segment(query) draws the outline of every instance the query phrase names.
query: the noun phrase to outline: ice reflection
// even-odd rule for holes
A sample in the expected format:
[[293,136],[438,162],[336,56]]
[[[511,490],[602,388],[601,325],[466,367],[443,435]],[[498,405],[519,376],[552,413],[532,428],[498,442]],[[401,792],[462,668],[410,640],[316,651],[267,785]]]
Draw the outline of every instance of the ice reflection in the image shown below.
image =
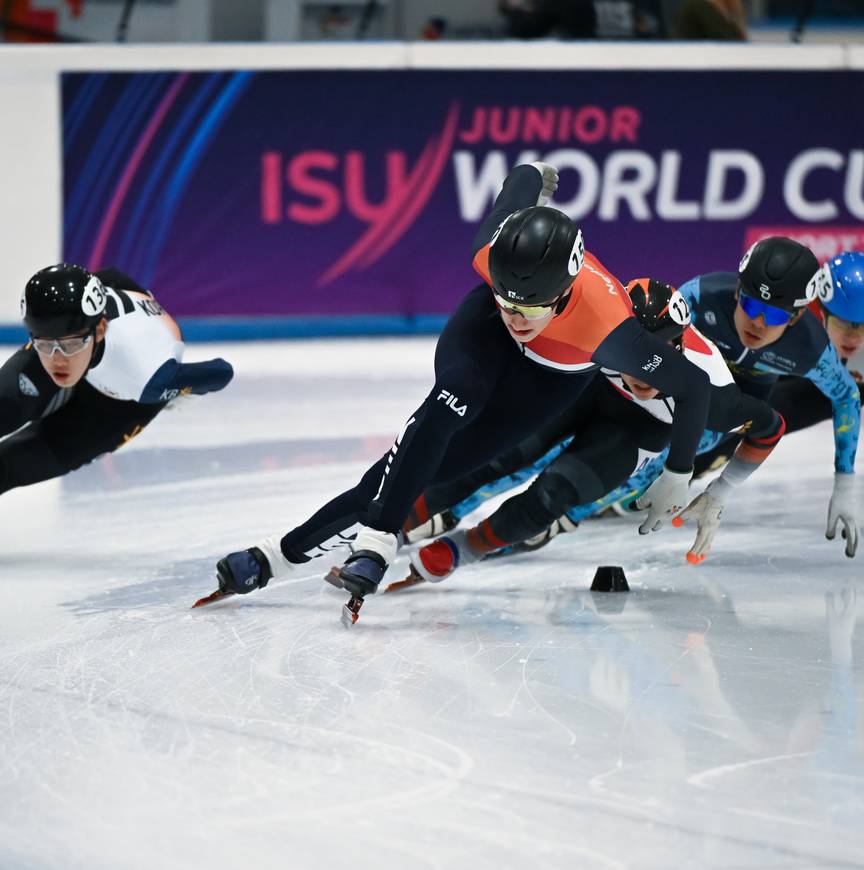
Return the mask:
[[392,447],[392,435],[371,435],[360,437],[284,439],[212,446],[169,447],[123,450],[107,455],[63,478],[62,485],[67,492],[82,493],[130,488],[155,483],[162,484],[189,481],[208,476],[234,475],[345,462],[373,461]]

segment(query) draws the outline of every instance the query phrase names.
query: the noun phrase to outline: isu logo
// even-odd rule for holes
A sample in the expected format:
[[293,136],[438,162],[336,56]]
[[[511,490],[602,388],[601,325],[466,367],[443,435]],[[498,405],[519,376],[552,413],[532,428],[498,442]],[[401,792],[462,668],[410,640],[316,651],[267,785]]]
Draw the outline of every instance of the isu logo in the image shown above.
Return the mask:
[[467,404],[458,405],[459,401],[457,397],[446,390],[442,389],[437,398],[438,402],[443,399],[448,407],[461,417],[465,416],[467,409]]
[[384,158],[385,193],[377,202],[370,201],[367,181],[375,174],[367,165],[367,157],[363,152],[352,150],[343,155],[324,150],[304,151],[287,159],[279,152],[267,151],[261,156],[261,220],[267,224],[277,224],[286,219],[300,224],[313,225],[328,223],[345,210],[365,226],[358,239],[344,251],[334,257],[334,262],[318,279],[319,286],[326,286],[351,270],[364,269],[384,256],[412,226],[428,203],[448,162],[456,135],[459,116],[459,102],[450,105],[441,130],[429,138],[412,167],[405,150],[388,150]]

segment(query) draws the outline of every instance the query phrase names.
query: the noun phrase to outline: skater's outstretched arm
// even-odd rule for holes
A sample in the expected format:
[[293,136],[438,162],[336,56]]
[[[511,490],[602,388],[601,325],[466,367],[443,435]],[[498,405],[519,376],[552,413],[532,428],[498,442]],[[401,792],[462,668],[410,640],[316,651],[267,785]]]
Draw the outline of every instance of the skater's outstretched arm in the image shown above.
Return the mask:
[[193,394],[201,395],[223,389],[233,379],[233,367],[224,359],[217,358],[195,363],[178,363],[175,359],[168,360],[151,376],[138,400],[145,404],[167,402],[181,395]]
[[557,187],[557,172],[549,164],[531,163],[516,166],[507,176],[490,212],[482,222],[474,239],[473,250],[474,254],[488,244],[501,224],[510,214],[521,209],[544,204]]

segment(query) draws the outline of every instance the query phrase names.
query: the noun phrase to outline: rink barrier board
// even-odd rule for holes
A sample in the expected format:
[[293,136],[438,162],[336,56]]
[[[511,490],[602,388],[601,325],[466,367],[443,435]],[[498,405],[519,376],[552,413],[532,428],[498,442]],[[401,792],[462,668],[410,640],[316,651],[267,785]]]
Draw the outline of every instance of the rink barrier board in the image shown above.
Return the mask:
[[[356,337],[434,335],[440,332],[446,321],[445,315],[422,315],[408,317],[394,316],[381,316],[286,318],[177,318],[185,342],[205,342]],[[0,345],[23,345],[28,339],[28,334],[22,327],[14,325],[0,325]]]
[[[94,270],[115,265],[149,289],[173,316],[231,319],[358,317],[388,318],[452,312],[478,279],[469,262],[474,236],[512,166],[543,159],[560,168],[561,183],[552,203],[578,221],[590,252],[622,280],[648,274],[676,285],[704,272],[733,269],[752,242],[785,226],[783,236],[818,230],[811,245],[819,260],[862,242],[858,227],[864,218],[864,148],[846,119],[846,101],[864,93],[864,75],[848,70],[693,71],[686,76],[666,70],[414,70],[276,70],[64,73],[63,80],[64,154],[64,259]],[[801,124],[801,104],[822,107],[819,127]],[[382,95],[400,88],[399,107],[382,106]],[[764,118],[765,105],[773,106],[769,125]],[[670,115],[670,101],[683,110]]]

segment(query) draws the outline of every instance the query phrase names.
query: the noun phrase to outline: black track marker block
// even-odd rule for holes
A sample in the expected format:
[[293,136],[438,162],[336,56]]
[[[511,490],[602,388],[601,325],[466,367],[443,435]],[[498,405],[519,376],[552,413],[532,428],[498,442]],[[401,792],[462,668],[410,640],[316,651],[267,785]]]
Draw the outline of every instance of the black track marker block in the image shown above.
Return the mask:
[[596,571],[591,587],[591,592],[628,592],[630,591],[624,571],[621,566],[599,566]]

